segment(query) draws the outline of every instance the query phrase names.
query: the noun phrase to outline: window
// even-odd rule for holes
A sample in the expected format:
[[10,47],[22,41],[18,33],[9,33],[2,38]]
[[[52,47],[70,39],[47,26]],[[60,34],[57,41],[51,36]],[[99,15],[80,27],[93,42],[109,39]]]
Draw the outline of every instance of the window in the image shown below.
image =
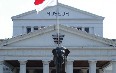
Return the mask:
[[41,26],[41,28],[45,28],[45,26]]
[[38,30],[38,26],[35,26],[34,29],[34,31],[37,31]]
[[89,32],[89,27],[85,27],[85,30],[88,34]]
[[27,27],[26,29],[28,34],[29,33],[31,32],[31,27]]
[[77,27],[78,30],[82,30],[82,28],[81,27]]

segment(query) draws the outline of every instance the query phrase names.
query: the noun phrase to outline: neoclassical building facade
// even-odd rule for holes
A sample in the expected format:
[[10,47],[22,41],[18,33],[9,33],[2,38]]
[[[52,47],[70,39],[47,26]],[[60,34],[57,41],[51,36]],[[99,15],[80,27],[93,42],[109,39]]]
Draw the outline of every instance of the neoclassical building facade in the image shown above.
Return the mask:
[[93,14],[85,11],[68,6],[63,4],[59,4],[59,11],[60,12],[56,13],[56,6],[48,7],[41,11],[37,14],[36,10],[29,11],[12,17],[13,25],[13,37],[8,39],[0,40],[0,73],[56,73],[55,66],[53,62],[53,57],[52,50],[56,48],[57,47],[52,36],[53,35],[57,34],[58,30],[57,25],[56,15],[58,15],[59,19],[58,18],[59,26],[59,30],[60,34],[64,35],[61,45],[62,46],[70,50],[70,53],[67,59],[66,65],[65,67],[66,73],[102,73],[104,72],[104,68],[108,66],[110,64],[112,64],[112,73],[116,73],[116,42],[113,40],[105,38],[103,38],[103,23],[104,17]]

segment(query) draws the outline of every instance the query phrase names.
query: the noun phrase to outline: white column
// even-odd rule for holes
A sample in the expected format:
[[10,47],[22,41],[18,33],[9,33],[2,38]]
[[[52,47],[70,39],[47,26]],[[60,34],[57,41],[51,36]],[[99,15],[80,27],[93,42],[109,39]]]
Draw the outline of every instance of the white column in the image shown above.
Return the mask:
[[67,63],[66,68],[66,73],[73,73],[73,61],[67,61],[66,65]]
[[112,73],[116,73],[116,61],[112,61]]
[[82,73],[87,73],[87,70],[89,69],[81,69],[82,71]]
[[34,73],[34,70],[31,70],[30,68],[29,73]]
[[26,65],[27,61],[19,61],[20,63],[20,73],[26,73]]
[[43,61],[43,73],[49,73],[49,61]]
[[84,28],[85,27],[82,27],[82,31],[85,31]]
[[31,32],[34,32],[34,28],[35,27],[31,26]]
[[5,61],[0,61],[0,73],[3,73],[3,68],[4,64],[2,63]]
[[89,61],[89,73],[96,73],[96,61]]
[[103,69],[99,69],[99,73],[104,73]]

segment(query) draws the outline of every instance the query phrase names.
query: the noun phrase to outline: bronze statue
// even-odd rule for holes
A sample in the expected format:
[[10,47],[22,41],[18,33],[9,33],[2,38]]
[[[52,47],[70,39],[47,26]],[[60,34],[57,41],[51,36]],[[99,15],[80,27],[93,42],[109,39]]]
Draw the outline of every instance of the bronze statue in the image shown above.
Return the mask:
[[[53,57],[53,60],[56,67],[56,73],[65,73],[65,72],[63,72],[63,63],[65,67],[65,62],[67,61],[67,57],[70,52],[69,50],[63,47],[57,47],[57,48],[52,50],[52,53],[53,53],[54,57]],[[65,69],[65,68],[64,68]],[[65,71],[65,70],[64,71]]]

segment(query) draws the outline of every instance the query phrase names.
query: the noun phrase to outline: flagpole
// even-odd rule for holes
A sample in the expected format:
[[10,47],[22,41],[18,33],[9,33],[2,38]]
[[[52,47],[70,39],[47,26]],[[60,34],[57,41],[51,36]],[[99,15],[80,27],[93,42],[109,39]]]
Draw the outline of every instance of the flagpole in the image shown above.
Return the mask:
[[58,48],[60,46],[59,33],[59,19],[58,15],[59,11],[58,2],[58,0],[57,0],[57,4],[56,7],[57,7],[56,11],[57,15],[56,13],[56,19],[57,23],[55,24],[57,24],[57,28],[58,38]]

